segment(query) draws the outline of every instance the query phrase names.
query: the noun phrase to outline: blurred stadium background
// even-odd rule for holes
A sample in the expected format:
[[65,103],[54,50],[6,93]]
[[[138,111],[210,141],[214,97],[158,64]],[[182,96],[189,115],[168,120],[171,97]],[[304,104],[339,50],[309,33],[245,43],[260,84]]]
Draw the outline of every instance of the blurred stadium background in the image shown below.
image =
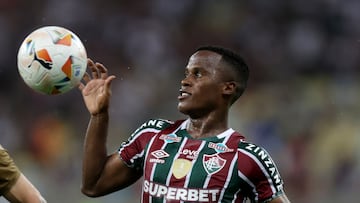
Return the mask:
[[250,67],[251,77],[248,89],[244,95],[233,107],[231,117],[232,127],[246,135],[248,139],[264,146],[273,156],[285,181],[287,193],[292,202],[326,203],[353,202],[359,201],[360,175],[360,79],[360,0],[271,1],[251,0],[242,1],[188,0],[109,1],[93,0],[0,0],[0,143],[8,149],[21,169],[40,190],[50,203],[70,202],[77,203],[139,202],[141,186],[136,184],[125,190],[101,198],[93,199],[83,196],[80,191],[82,141],[89,116],[85,108],[79,91],[74,90],[64,95],[46,96],[31,91],[21,80],[17,72],[16,61],[17,50],[25,36],[35,29],[45,25],[57,25],[66,27],[77,33],[87,48],[88,56],[105,64],[111,73],[118,76],[113,85],[109,145],[109,150],[115,150],[137,126],[147,119],[157,117],[171,119],[183,118],[176,109],[179,84],[188,58],[198,46],[209,44],[220,45],[235,49],[243,55]]

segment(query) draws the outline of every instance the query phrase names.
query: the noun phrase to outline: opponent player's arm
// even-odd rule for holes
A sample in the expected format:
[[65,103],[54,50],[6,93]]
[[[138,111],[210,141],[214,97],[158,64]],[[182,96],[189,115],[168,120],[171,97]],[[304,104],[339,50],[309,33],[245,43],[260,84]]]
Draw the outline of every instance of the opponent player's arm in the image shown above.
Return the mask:
[[4,194],[5,199],[12,203],[46,203],[45,199],[42,197],[40,193],[26,177],[21,173],[15,184],[13,185],[9,191]]

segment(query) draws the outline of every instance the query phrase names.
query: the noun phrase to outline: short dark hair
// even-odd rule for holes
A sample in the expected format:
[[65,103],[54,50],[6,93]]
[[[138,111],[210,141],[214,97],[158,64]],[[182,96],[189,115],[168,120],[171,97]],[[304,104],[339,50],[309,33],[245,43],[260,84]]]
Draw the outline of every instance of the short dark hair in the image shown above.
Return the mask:
[[218,46],[212,46],[206,45],[208,46],[203,46],[199,47],[196,51],[198,51],[205,50],[214,52],[222,56],[222,60],[226,63],[230,65],[237,74],[236,79],[240,84],[241,85],[237,87],[237,91],[236,94],[233,99],[232,103],[233,103],[242,95],[245,90],[246,89],[249,76],[249,69],[243,58],[237,53],[227,48],[222,47]]

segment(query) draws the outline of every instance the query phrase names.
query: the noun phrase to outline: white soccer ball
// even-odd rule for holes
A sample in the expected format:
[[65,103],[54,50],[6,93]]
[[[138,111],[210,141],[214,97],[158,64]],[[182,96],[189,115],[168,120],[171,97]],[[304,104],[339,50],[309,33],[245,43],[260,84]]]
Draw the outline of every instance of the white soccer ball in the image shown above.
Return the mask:
[[28,86],[38,92],[49,95],[61,94],[67,92],[79,84],[86,70],[87,62],[87,55],[85,47],[79,38],[71,31],[65,28],[57,26],[46,26],[35,30],[26,37],[22,43],[18,51],[17,61],[18,69],[21,77]]

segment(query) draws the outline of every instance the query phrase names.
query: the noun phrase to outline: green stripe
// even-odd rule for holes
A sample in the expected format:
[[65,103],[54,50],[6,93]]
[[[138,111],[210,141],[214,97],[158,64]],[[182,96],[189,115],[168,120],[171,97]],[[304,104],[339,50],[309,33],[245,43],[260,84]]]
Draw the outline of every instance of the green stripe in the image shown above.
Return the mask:
[[[177,151],[178,151],[180,147],[182,142],[173,142],[175,143],[167,144],[164,150],[165,151],[170,155],[170,156],[164,159],[165,161],[165,163],[161,164],[157,164],[156,167],[154,174],[153,181],[159,183],[166,185],[166,180],[169,174],[171,174],[171,171],[170,171],[172,164],[173,164],[175,155],[177,155]],[[184,140],[183,138],[182,141]]]
[[[196,161],[194,166],[193,167],[188,186],[188,188],[200,188],[204,183],[208,175],[204,168],[202,159],[205,152],[207,151],[208,153],[205,154],[207,154],[210,152],[208,151],[215,151],[213,150],[207,149],[203,149],[199,154]],[[213,153],[215,152],[211,152]]]

